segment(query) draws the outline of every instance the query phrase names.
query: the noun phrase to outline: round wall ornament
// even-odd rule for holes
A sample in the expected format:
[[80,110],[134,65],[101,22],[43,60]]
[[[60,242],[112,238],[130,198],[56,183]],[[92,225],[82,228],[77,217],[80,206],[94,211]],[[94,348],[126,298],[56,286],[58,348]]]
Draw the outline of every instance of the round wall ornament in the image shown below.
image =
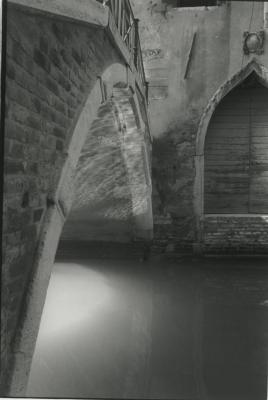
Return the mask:
[[256,32],[247,32],[249,31],[244,32],[244,37],[243,50],[245,54],[255,53],[256,54],[262,54],[264,51],[264,39],[265,37],[263,29],[262,31]]

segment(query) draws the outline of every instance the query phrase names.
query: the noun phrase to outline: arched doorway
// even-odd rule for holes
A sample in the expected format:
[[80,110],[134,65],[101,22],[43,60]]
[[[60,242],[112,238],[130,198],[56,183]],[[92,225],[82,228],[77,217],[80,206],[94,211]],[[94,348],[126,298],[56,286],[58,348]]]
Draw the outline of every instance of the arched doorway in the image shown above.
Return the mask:
[[198,248],[210,252],[222,252],[267,253],[268,233],[267,223],[268,205],[267,195],[268,191],[268,124],[267,113],[268,109],[267,71],[253,60],[246,67],[220,87],[209,103],[202,117],[199,127],[196,145],[195,207],[197,218]]
[[226,96],[217,107],[211,119],[206,136],[204,154],[204,214],[263,214],[268,213],[268,107],[268,90],[259,82],[256,74],[252,73],[249,77]]

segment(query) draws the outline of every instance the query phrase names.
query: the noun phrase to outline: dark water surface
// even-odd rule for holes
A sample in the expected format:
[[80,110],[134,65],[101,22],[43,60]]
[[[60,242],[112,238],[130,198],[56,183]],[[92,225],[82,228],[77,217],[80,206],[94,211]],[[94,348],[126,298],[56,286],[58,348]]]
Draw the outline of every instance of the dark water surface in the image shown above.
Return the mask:
[[32,397],[139,398],[155,399],[222,400],[267,400],[268,300],[268,261],[263,259],[207,259],[203,260],[183,259],[175,261],[152,261],[145,263],[129,261],[105,261],[77,260],[56,263],[49,287],[31,372],[27,395]]

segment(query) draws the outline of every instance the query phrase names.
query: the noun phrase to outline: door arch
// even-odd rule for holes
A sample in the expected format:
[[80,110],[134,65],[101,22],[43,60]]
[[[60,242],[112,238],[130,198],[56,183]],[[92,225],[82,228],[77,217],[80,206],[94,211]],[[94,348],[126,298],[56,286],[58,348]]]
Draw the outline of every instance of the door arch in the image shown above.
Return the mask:
[[205,145],[208,129],[212,116],[216,111],[216,109],[221,102],[230,92],[241,84],[250,75],[254,73],[258,80],[264,87],[268,87],[268,70],[263,66],[259,64],[253,59],[247,65],[231,78],[221,85],[209,102],[201,118],[197,133],[196,142],[195,165],[194,200],[194,206],[196,218],[197,237],[196,246],[197,251],[202,251],[202,248],[204,240],[204,217],[206,213],[204,201],[205,200],[204,181],[205,164],[204,160],[205,150]]

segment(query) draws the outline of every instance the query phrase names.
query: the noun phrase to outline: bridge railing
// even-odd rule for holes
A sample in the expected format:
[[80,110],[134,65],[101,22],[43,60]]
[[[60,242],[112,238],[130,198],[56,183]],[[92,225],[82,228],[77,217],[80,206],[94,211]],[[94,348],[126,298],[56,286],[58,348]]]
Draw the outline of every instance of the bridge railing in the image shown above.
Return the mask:
[[109,7],[114,19],[117,29],[120,34],[132,57],[134,64],[147,94],[147,84],[145,76],[142,54],[139,36],[139,31],[138,24],[139,20],[135,18],[132,9],[131,5],[129,0],[97,0],[100,2]]

